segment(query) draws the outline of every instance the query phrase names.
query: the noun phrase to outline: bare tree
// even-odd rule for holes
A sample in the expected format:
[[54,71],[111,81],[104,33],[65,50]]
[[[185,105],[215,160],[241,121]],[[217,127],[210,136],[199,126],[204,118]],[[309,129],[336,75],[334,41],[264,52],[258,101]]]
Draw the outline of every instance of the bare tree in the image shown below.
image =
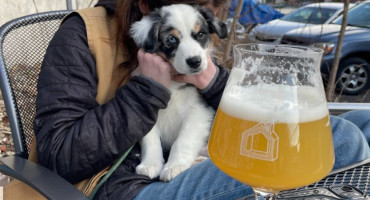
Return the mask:
[[36,3],[35,0],[33,0],[33,4],[36,10],[36,13],[39,13],[39,11]]
[[95,1],[93,0],[91,0],[88,7],[91,7],[93,2]]
[[227,62],[230,57],[230,53],[232,44],[233,44],[236,27],[237,23],[239,19],[243,4],[244,1],[243,0],[239,0],[236,8],[235,15],[234,14],[232,25],[231,25],[229,34],[226,45],[224,56],[224,62]]
[[343,15],[341,28],[340,33],[338,37],[337,48],[336,48],[334,60],[332,66],[330,73],[329,79],[326,92],[326,96],[328,101],[332,101],[334,100],[334,96],[336,84],[335,85],[336,77],[340,60],[340,57],[342,46],[344,36],[347,22],[348,9],[349,5],[349,0],[345,0],[344,3]]
[[227,20],[229,12],[230,5],[232,0],[228,0],[227,3],[225,3],[221,8],[221,12],[220,10],[219,14],[218,18],[219,17],[221,21],[225,22]]

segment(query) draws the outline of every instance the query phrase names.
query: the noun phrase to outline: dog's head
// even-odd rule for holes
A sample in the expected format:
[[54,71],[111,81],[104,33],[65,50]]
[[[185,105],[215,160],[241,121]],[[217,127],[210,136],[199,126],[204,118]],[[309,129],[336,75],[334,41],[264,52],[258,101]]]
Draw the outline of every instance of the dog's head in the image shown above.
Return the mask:
[[214,33],[224,39],[227,35],[227,29],[225,24],[217,19],[210,10],[202,7],[194,7],[182,4],[178,4],[163,7],[152,12],[141,20],[133,24],[130,30],[130,34],[140,49],[141,47],[147,52],[156,53],[168,60],[179,74],[195,74],[199,73],[207,67],[207,52],[211,40],[209,34]]

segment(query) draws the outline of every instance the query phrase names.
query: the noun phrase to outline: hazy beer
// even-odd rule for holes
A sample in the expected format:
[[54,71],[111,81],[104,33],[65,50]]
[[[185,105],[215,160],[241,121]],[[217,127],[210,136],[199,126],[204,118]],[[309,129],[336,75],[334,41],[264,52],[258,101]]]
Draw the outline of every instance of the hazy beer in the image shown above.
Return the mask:
[[330,171],[334,163],[334,152],[327,104],[320,69],[323,50],[319,49],[298,46],[257,44],[238,44],[233,47],[234,64],[220,102],[211,133],[209,143],[209,153],[211,159],[219,169],[234,178],[252,187],[256,198],[266,200],[275,199],[279,191],[291,189],[309,184],[324,178]]
[[[229,88],[224,92],[213,126],[209,143],[209,149],[210,157],[217,167],[230,176],[256,189],[264,191],[277,191],[290,189],[309,184],[319,180],[326,176],[332,168],[334,161],[334,154],[330,124],[326,103],[315,100],[316,93],[309,87],[294,87],[291,101],[283,102],[276,101],[273,97],[289,95],[283,87],[273,86],[254,88],[253,86],[248,89],[243,88],[243,92],[239,91],[237,87]],[[257,94],[252,90],[258,90],[262,96],[247,94]]]

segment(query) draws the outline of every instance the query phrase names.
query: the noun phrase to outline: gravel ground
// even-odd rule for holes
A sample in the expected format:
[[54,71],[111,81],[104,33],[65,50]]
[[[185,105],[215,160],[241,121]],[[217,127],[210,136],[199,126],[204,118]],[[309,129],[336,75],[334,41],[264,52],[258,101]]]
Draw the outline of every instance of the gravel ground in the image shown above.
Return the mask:
[[[14,151],[13,138],[12,138],[10,129],[7,117],[4,103],[2,99],[1,92],[0,95],[0,157],[8,156],[10,155],[14,155]],[[0,173],[0,200],[3,199],[3,193],[2,186],[3,186],[10,181],[9,177],[4,175]]]

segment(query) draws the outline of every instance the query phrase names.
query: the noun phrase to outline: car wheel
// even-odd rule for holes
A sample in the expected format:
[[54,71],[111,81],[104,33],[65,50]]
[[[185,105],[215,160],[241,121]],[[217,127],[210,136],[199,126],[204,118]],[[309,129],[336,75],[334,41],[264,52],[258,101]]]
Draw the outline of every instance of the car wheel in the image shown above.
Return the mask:
[[344,93],[345,94],[355,95],[360,93],[369,87],[369,85],[370,79],[369,81],[370,73],[369,66],[367,61],[363,59],[355,57],[353,57],[345,60],[341,62],[338,69],[337,78],[338,89]]

